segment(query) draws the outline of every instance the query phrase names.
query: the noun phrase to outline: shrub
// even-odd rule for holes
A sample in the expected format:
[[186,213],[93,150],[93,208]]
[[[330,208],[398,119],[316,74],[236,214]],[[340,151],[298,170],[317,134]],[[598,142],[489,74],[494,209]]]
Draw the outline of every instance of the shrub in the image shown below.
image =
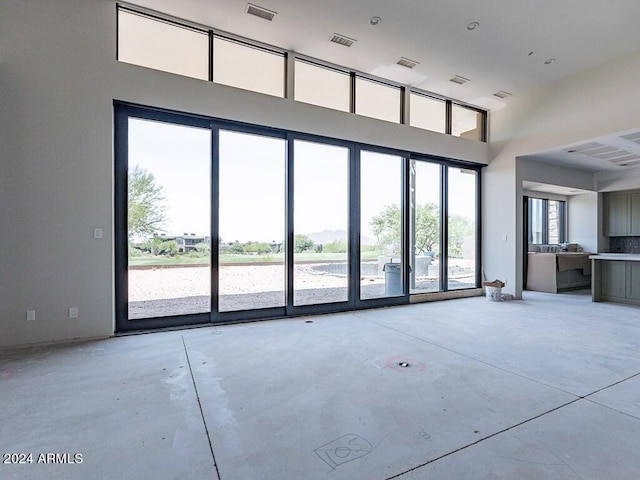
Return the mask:
[[173,241],[166,241],[162,242],[157,245],[157,255],[173,256],[177,255],[178,251],[178,247],[176,241],[172,240]]
[[233,254],[244,254],[245,252],[243,245],[238,242],[234,242],[236,243],[231,244],[228,249],[228,253]]
[[324,247],[323,251],[327,253],[346,253],[347,251],[347,246],[346,242],[338,240],[331,242],[324,245]]
[[255,243],[250,243],[244,246],[244,252],[254,254],[264,254],[271,253],[271,248],[270,244],[266,243],[261,243],[257,242]]

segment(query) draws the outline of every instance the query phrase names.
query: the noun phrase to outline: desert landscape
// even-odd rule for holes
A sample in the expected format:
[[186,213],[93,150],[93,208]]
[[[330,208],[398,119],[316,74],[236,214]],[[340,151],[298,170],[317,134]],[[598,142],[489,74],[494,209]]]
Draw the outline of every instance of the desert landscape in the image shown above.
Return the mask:
[[[210,312],[211,271],[208,266],[174,266],[176,267],[132,268],[129,272],[129,319],[135,319]],[[284,268],[283,264],[265,265],[222,265],[219,270],[219,311],[224,312],[284,306],[286,302]],[[296,264],[294,268],[294,305],[305,305],[347,301],[348,287],[347,275],[327,272],[328,268],[322,268],[324,264]],[[385,297],[385,277],[378,275],[361,276],[361,299]],[[439,286],[437,277],[418,277],[412,293],[437,291]],[[460,282],[462,286],[473,286],[474,279],[458,265],[459,273],[449,280]]]

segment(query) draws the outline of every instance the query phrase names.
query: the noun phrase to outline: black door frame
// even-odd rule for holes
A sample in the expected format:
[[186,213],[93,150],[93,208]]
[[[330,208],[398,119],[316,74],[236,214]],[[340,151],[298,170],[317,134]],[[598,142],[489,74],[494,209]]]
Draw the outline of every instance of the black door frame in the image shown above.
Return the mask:
[[[409,163],[411,159],[441,164],[441,291],[447,291],[446,218],[447,166],[477,170],[476,233],[476,288],[481,284],[481,233],[480,204],[481,169],[480,165],[427,155],[420,155],[405,151],[298,132],[294,132],[192,114],[148,107],[114,100],[115,129],[114,134],[114,190],[115,308],[116,332],[121,332],[205,324],[231,323],[263,319],[344,311],[407,304],[410,300],[410,279],[408,266],[410,262],[409,227]],[[128,270],[127,213],[128,121],[130,117],[173,124],[210,129],[211,136],[211,312],[163,317],[128,320]],[[285,285],[286,301],[284,306],[251,310],[218,312],[219,234],[218,218],[219,208],[219,154],[218,143],[220,129],[284,139],[287,143],[285,172],[286,198],[285,264],[286,268]],[[295,139],[349,148],[349,201],[348,270],[349,274],[348,301],[342,302],[297,306],[293,304],[293,249],[288,247],[293,245],[294,160],[293,147]],[[399,156],[402,160],[401,182],[403,187],[402,204],[402,275],[403,295],[360,300],[360,231],[361,213],[360,158],[363,151]]]

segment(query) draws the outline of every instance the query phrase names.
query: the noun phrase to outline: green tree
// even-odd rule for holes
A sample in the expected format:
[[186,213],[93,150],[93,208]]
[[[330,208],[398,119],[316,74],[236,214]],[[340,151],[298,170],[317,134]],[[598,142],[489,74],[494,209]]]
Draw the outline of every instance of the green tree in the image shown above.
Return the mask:
[[301,253],[310,249],[314,246],[314,242],[310,238],[305,235],[299,234],[294,236],[294,253]]
[[[432,251],[437,252],[440,240],[440,209],[436,204],[428,203],[416,206],[415,215],[415,254],[422,254]],[[378,242],[379,247],[382,251],[387,247],[401,244],[401,210],[399,205],[387,205],[380,213],[372,218],[370,224]],[[457,215],[450,215],[448,221],[449,249],[448,256],[453,257],[463,257],[463,244],[465,236],[473,234],[474,230],[473,220]]]
[[380,250],[385,251],[390,247],[395,251],[401,243],[401,212],[399,204],[392,204],[384,207],[383,211],[371,219],[370,223],[372,231],[375,236]]
[[440,214],[438,206],[432,203],[428,203],[423,205],[418,205],[416,209],[415,220],[415,229],[416,233],[415,240],[415,254],[424,254],[427,252],[435,252],[439,247]]
[[128,237],[130,241],[143,239],[150,237],[156,232],[162,229],[166,218],[165,210],[166,206],[166,199],[162,187],[156,184],[154,175],[137,165],[129,172],[128,183]]
[[449,234],[449,256],[455,258],[463,258],[463,244],[465,237],[474,234],[474,223],[471,219],[457,215],[450,215],[448,224]]

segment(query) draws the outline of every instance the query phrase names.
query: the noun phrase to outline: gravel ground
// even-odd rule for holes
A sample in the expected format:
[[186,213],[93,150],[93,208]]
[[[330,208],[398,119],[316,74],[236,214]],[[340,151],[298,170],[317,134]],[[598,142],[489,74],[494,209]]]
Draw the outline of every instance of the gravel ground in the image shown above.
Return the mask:
[[[189,267],[181,268],[134,269],[129,271],[129,319],[135,319],[210,312],[210,267]],[[220,312],[285,306],[284,283],[284,265],[243,265],[241,266],[221,266],[219,273],[219,308]],[[346,276],[318,272],[309,264],[295,265],[294,272],[295,291],[294,305],[303,305],[347,301],[347,280]],[[362,290],[362,298],[375,298],[385,296],[384,277],[363,277]],[[417,282],[416,286],[419,291],[435,291],[439,288],[436,279],[422,279]]]

